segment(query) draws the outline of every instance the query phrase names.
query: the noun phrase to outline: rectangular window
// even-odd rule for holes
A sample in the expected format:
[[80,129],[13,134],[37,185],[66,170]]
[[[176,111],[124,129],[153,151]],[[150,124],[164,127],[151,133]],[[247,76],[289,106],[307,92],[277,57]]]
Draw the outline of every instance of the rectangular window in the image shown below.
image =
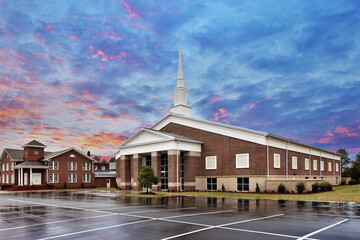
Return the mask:
[[90,170],[90,163],[83,163],[82,166],[83,170]]
[[13,170],[14,164],[14,162],[11,162],[11,170]]
[[6,183],[9,183],[9,176],[10,175],[6,174]]
[[49,176],[49,183],[58,183],[58,173],[50,173]]
[[274,168],[280,168],[280,154],[274,154]]
[[313,170],[316,171],[317,171],[317,160],[313,160]]
[[77,170],[77,163],[75,162],[68,162],[68,170]]
[[324,171],[324,161],[321,161],[320,164],[321,171]]
[[99,169],[97,168],[99,167],[95,166],[95,171]]
[[[105,171],[105,166],[102,166],[101,169],[103,171]],[[148,165],[147,164],[147,166],[148,166]]]
[[15,183],[14,178],[14,174],[11,174],[11,183],[14,184]]
[[68,182],[71,183],[76,183],[77,181],[77,174],[73,173],[69,174],[68,175]]
[[49,170],[58,170],[58,162],[56,161],[52,162],[49,162]]
[[2,183],[5,183],[5,176],[2,172]]
[[206,162],[206,169],[217,169],[217,157],[215,156],[210,156],[205,158]]
[[6,171],[9,171],[9,165],[10,164],[6,163]]
[[336,172],[339,172],[339,163],[336,163]]
[[330,162],[328,162],[328,171],[332,171],[332,163]]
[[247,177],[239,177],[241,178],[237,178],[237,190],[240,191],[249,191],[249,178]]
[[148,156],[143,156],[142,159],[142,166],[150,166],[151,168],[151,155],[146,155]]
[[217,188],[217,178],[207,178],[207,190],[215,190],[216,192]]
[[249,168],[249,154],[247,153],[245,154],[236,154],[236,168]]
[[297,157],[292,157],[292,169],[297,169]]
[[83,182],[86,183],[90,182],[91,181],[90,176],[90,174],[83,174]]
[[305,170],[309,170],[310,169],[309,164],[309,159],[305,158]]

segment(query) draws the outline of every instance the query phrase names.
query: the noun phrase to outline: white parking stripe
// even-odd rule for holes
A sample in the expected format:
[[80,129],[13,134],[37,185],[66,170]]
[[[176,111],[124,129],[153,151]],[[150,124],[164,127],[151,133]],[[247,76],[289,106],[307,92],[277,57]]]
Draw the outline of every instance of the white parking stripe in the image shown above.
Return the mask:
[[184,208],[170,209],[154,210],[141,211],[131,212],[127,212],[128,214],[141,213],[150,213],[155,212],[170,211],[177,211],[182,210],[193,209],[197,209],[197,207],[187,207],[189,208]]
[[318,230],[308,234],[300,238],[298,238],[298,240],[302,240],[308,238],[308,237],[316,234],[326,230],[333,227],[343,223],[349,220],[350,219],[345,219],[341,221],[331,225]]
[[161,239],[161,240],[165,240],[172,239],[180,237],[187,235],[193,234],[196,233],[203,231],[204,231],[215,228],[215,226],[210,226],[212,227],[209,227],[201,229],[196,230],[189,232],[184,233],[177,235],[166,238]]
[[10,228],[0,229],[0,233],[1,232],[12,230],[27,228],[31,227],[47,225],[59,223],[61,223],[75,221],[90,219],[96,218],[109,217],[107,216],[118,215],[116,214],[107,214],[105,215],[101,215],[97,216],[87,217],[72,219],[62,220],[51,222],[35,224],[23,226],[14,227]]
[[37,240],[46,240],[60,238],[74,235],[91,232],[96,231],[113,228],[120,227],[128,225],[136,224],[151,221],[155,220],[153,219],[146,219],[148,220],[144,220],[133,222],[121,224],[111,226],[107,226],[105,227],[92,229],[76,232],[65,234],[48,237],[39,239]]
[[276,214],[278,215],[273,215],[265,217],[257,218],[253,219],[249,219],[236,222],[229,223],[220,225],[216,226],[218,227],[223,227],[227,226],[232,225],[243,223],[254,221],[262,220],[276,217],[282,216],[285,214]]
[[204,215],[215,214],[227,212],[232,212],[235,210],[226,210],[224,211],[217,211],[204,213],[188,214],[184,215],[172,216],[168,217],[164,217],[161,219],[177,218],[184,217],[195,216]]

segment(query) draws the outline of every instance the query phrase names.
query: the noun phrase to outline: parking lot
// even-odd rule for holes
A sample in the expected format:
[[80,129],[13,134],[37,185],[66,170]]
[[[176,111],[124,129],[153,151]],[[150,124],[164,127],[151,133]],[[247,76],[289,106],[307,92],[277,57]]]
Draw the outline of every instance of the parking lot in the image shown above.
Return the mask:
[[0,239],[240,239],[359,239],[360,233],[360,204],[348,203],[268,200],[211,198],[197,197],[145,198],[133,198],[121,196],[116,193],[108,192],[83,191],[73,192],[61,192],[21,193],[0,194]]

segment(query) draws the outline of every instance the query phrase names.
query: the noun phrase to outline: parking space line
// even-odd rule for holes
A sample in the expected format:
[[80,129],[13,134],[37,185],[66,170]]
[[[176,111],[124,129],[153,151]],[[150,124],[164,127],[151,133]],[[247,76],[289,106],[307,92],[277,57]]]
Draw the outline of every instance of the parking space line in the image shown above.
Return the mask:
[[215,214],[227,212],[234,212],[234,210],[227,210],[223,211],[216,211],[204,213],[189,214],[174,216],[167,217],[163,217],[163,219],[175,218],[186,217],[193,216],[206,215]]
[[311,236],[326,230],[333,227],[341,224],[349,220],[350,219],[345,219],[341,221],[331,225],[318,230],[308,234],[300,238],[298,238],[298,240],[302,240],[307,238]]
[[170,222],[178,223],[183,224],[193,225],[197,226],[208,227],[212,227],[214,226],[205,224],[197,223],[196,223],[184,221],[175,220],[169,219],[159,218],[155,220]]
[[92,229],[81,231],[70,233],[59,235],[49,237],[38,239],[39,240],[46,240],[60,238],[75,235],[85,233],[102,230],[113,228],[120,227],[128,225],[136,224],[140,223],[147,222],[155,220],[156,219],[146,219],[148,220],[144,220],[127,223],[110,226],[103,227],[99,228]]
[[[191,234],[216,228],[218,228],[230,230],[237,230],[239,229],[226,227],[225,226],[242,223],[261,220],[277,217],[285,215],[283,214],[276,214],[278,215],[273,215],[265,217],[250,219],[235,222],[224,224],[218,225],[212,226],[214,225],[197,224],[191,223],[193,222],[175,221],[178,223],[189,224],[193,225],[204,226],[205,228],[200,229],[184,233],[165,238],[161,239],[164,240],[172,239],[176,238]],[[169,219],[165,218],[160,218],[157,220],[161,220],[166,221]],[[266,233],[269,235],[273,235],[278,236],[278,234],[272,233]],[[261,233],[263,232],[252,231],[255,233]],[[298,236],[291,236],[293,238],[298,238]],[[281,235],[283,236],[287,236],[289,237],[290,235]],[[248,230],[243,230],[246,231]]]
[[47,225],[59,223],[61,223],[75,221],[90,219],[96,218],[109,217],[107,216],[117,215],[115,214],[105,214],[107,215],[103,215],[87,217],[71,219],[61,220],[52,222],[42,223],[35,224],[23,226],[14,227],[2,229],[0,229],[0,233],[1,232],[12,230],[27,228],[31,227]]
[[193,209],[197,209],[197,207],[186,207],[188,208],[183,208],[169,209],[153,210],[141,211],[131,212],[127,212],[128,214],[141,213],[150,213],[155,212],[170,211],[177,211],[182,210]]

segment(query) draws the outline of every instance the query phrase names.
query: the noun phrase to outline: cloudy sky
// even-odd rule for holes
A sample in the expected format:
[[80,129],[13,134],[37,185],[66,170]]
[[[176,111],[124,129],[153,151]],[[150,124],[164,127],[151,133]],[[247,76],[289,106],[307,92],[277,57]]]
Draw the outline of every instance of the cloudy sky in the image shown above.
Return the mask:
[[353,156],[360,151],[360,1],[334,1],[194,1],[154,1],[103,0],[99,1],[38,1],[22,0],[12,1],[0,0],[0,149],[6,147],[18,147],[34,138],[49,146],[47,150],[56,150],[72,146],[89,150],[96,154],[109,155],[114,153],[118,145],[141,128],[150,126],[166,115],[173,102],[173,90],[176,86],[178,51],[178,35],[182,36],[183,71],[188,94],[188,103],[193,109],[193,117],[215,121],[276,134],[332,151],[342,148],[347,149]]

